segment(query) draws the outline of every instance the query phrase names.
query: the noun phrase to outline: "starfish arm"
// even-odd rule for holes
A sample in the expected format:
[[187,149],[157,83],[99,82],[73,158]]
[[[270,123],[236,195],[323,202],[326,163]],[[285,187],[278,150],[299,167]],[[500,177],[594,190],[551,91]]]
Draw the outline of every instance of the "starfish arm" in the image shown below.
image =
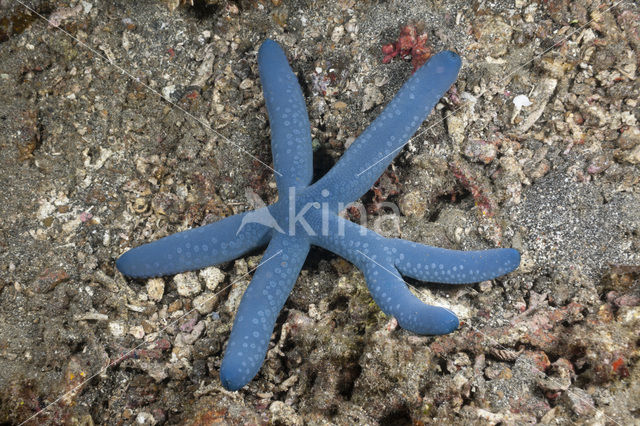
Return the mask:
[[323,177],[309,189],[318,193],[328,189],[337,202],[348,203],[357,199],[367,192],[423,122],[439,100],[455,81],[462,62],[458,55],[448,50],[435,55],[406,82],[385,109],[345,152],[336,165]]
[[229,341],[220,370],[220,378],[224,387],[229,390],[238,390],[251,380],[257,373],[263,363],[276,320],[297,279],[299,273],[309,250],[309,243],[305,239],[297,238],[278,233],[275,233],[251,282],[244,294],[237,311]]
[[261,46],[258,53],[258,62],[263,91],[271,128],[271,142],[273,162],[276,173],[276,180],[279,191],[284,195],[289,187],[305,187],[311,182],[313,171],[313,165],[310,126],[307,114],[304,98],[296,77],[289,65],[285,54],[282,49],[275,41],[267,39]]
[[458,327],[458,320],[455,314],[448,309],[425,304],[410,291],[394,264],[397,252],[390,240],[361,226],[336,216],[330,216],[331,235],[313,236],[312,243],[334,252],[349,260],[363,272],[367,285],[374,300],[383,312],[396,318],[401,327],[418,334],[436,335],[450,333]]
[[[234,215],[211,224],[192,229],[174,234],[129,250],[119,257],[116,263],[118,270],[125,275],[136,278],[144,278],[157,276],[170,275],[190,270],[198,269],[234,259],[249,251],[267,243],[270,237],[270,226],[256,223],[254,218],[268,215],[268,207],[258,210]],[[253,221],[247,222],[248,218]]]
[[517,268],[520,262],[520,254],[517,250],[509,248],[502,248],[473,251],[464,251],[452,250],[429,246],[401,239],[394,239],[389,241],[397,251],[395,265],[402,275],[424,281],[453,284],[467,284],[492,279],[510,272]]

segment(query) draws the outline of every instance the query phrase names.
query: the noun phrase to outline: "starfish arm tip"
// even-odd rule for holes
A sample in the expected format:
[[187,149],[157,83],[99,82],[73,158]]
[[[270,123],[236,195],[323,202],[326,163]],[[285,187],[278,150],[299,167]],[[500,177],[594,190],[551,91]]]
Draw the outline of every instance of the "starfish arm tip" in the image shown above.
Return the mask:
[[510,248],[504,248],[504,258],[507,271],[511,272],[518,268],[520,264],[521,260],[521,256],[520,252],[516,249]]
[[311,181],[313,174],[313,158],[310,128],[304,97],[296,76],[293,72],[281,47],[275,41],[267,39],[262,44],[258,53],[258,62],[265,103],[268,113],[271,131],[271,144],[274,169],[279,192],[283,195],[291,187],[306,187]]
[[116,261],[116,268],[124,275],[132,277],[136,277],[136,264],[130,250],[122,254]]
[[121,255],[116,261],[116,268],[124,275],[128,277],[137,279],[168,275],[163,265],[159,264],[162,257],[163,250],[154,242],[131,249]]
[[259,57],[264,54],[269,50],[272,49],[276,49],[280,51],[282,50],[278,43],[272,39],[268,38],[261,43],[258,53]]
[[220,380],[222,384],[225,389],[230,391],[234,391],[238,390],[248,383],[241,375],[235,372],[243,367],[239,364],[241,360],[236,360],[234,361],[229,361],[221,365],[220,370]]
[[445,50],[438,54],[442,56],[443,61],[449,66],[451,70],[455,70],[456,74],[461,67],[462,63],[461,57],[456,53],[449,50]]
[[435,306],[430,306],[432,310],[433,319],[429,321],[425,321],[428,328],[425,332],[421,332],[418,334],[437,335],[442,335],[451,333],[459,328],[459,319],[453,312],[446,308]]
[[185,271],[199,269],[231,260],[267,242],[269,237],[270,227],[260,223],[259,219],[264,217],[269,210],[265,208],[249,212],[233,215],[214,223],[174,234],[129,250],[120,256],[116,262],[117,269],[124,275],[135,278],[146,278],[180,273]]
[[404,240],[397,239],[391,244],[399,250],[395,265],[402,274],[417,279],[424,281],[454,284],[468,284],[495,278],[509,273],[516,269],[520,262],[520,254],[518,250],[510,248],[501,248],[471,251],[465,251],[445,249],[412,242]]

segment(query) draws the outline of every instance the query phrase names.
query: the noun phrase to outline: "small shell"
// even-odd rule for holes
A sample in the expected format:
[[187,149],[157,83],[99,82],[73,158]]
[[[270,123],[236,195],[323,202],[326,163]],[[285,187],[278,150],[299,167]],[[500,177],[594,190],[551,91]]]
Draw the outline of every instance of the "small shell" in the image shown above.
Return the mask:
[[524,348],[519,349],[521,350],[516,351],[508,349],[491,348],[488,352],[496,358],[503,361],[513,361],[518,358],[518,357],[524,350]]

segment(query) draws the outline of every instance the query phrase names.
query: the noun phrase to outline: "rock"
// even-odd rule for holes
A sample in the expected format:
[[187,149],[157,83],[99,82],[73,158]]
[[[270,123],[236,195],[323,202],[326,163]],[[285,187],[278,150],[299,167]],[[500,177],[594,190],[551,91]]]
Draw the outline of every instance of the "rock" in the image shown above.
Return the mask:
[[164,97],[167,101],[171,101],[173,100],[172,98],[173,96],[176,91],[176,86],[174,85],[169,85],[162,88],[162,93]]
[[593,414],[595,410],[593,399],[585,390],[575,387],[571,387],[563,394],[562,399],[578,416],[589,416]]
[[364,94],[363,98],[361,111],[365,112],[371,109],[375,106],[383,102],[384,97],[378,88],[373,85],[367,85],[364,90]]
[[532,94],[531,98],[533,102],[533,106],[529,109],[527,117],[520,123],[517,132],[524,135],[536,122],[542,115],[557,86],[558,80],[553,78],[546,78],[541,80],[540,84],[536,88]]
[[270,422],[274,424],[280,424],[288,426],[300,426],[304,424],[302,420],[296,413],[292,407],[288,405],[281,401],[274,401],[269,407],[269,412],[271,413],[271,417]]
[[639,164],[640,162],[640,145],[637,145],[625,158],[624,156],[624,160],[632,164]]
[[495,145],[487,141],[481,140],[470,140],[465,144],[464,151],[464,155],[474,161],[483,163],[488,164],[492,162],[495,158],[497,154],[497,149]]
[[149,280],[148,279],[146,286],[148,295],[150,300],[157,302],[161,300],[163,296],[164,292],[164,288],[165,286],[163,278],[154,278]]
[[144,337],[145,333],[143,326],[139,325],[138,326],[134,326],[129,329],[129,333],[133,336],[138,339],[142,339]]
[[205,328],[205,321],[199,321],[195,326],[189,333],[183,332],[178,334],[174,343],[174,353],[176,347],[181,348],[193,345],[203,332]]
[[487,49],[487,53],[494,58],[500,57],[506,53],[513,31],[510,25],[504,21],[502,17],[498,15],[490,15],[478,19],[479,24],[475,25],[472,30],[476,38],[483,48]]
[[198,273],[200,278],[204,281],[207,289],[212,291],[216,289],[219,284],[224,281],[225,277],[224,273],[216,267],[212,267],[214,266],[203,269]]
[[169,304],[167,312],[170,314],[182,309],[182,301],[179,299],[174,301]]
[[470,120],[470,116],[467,112],[469,108],[461,108],[446,116],[446,120],[448,132],[454,143],[456,147],[460,147],[465,139],[465,130]]
[[186,273],[178,274],[174,277],[174,281],[176,285],[179,296],[188,297],[193,296],[198,294],[203,290],[197,276],[194,272],[188,272]]
[[408,216],[419,218],[425,217],[426,209],[426,203],[422,195],[419,191],[412,191],[405,194],[400,198],[399,203],[399,207],[403,215]]
[[485,293],[491,290],[492,288],[492,282],[489,280],[485,281],[483,281],[479,283],[479,290],[484,293]]
[[108,326],[111,333],[114,337],[121,337],[125,334],[126,328],[124,324],[122,322],[118,321],[111,321]]
[[254,86],[254,82],[252,79],[248,78],[246,78],[240,83],[239,88],[243,90],[251,89],[250,88]]
[[145,369],[148,375],[152,378],[158,383],[168,377],[167,365],[164,363],[154,362],[147,365]]
[[331,35],[331,39],[334,43],[338,43],[342,37],[344,35],[345,31],[344,27],[342,25],[335,27]]
[[157,328],[157,323],[152,321],[147,320],[145,319],[144,321],[143,319],[141,324],[145,333],[150,333],[156,330]]
[[153,416],[150,413],[146,412],[140,412],[136,417],[136,424],[141,425],[155,425],[157,422]]
[[210,313],[213,311],[214,307],[217,302],[218,298],[214,293],[206,292],[196,297],[193,301],[193,305],[196,310],[201,314],[205,315]]
[[335,109],[342,111],[347,109],[348,105],[344,102],[340,101],[336,101],[338,102],[333,103],[332,107]]
[[631,149],[640,144],[640,130],[637,126],[632,126],[622,132],[618,140],[618,144],[619,148],[626,150]]
[[37,293],[43,294],[47,293],[51,291],[59,284],[65,281],[69,280],[70,276],[64,269],[59,268],[54,270],[50,269],[47,269],[42,272],[35,281],[33,287],[33,291]]

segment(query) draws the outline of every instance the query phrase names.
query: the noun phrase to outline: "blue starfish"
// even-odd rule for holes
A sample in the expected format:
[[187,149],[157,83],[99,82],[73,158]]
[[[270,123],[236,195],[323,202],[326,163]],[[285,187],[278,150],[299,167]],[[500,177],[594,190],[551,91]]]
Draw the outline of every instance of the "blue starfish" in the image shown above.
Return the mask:
[[229,217],[215,223],[178,233],[127,251],[117,261],[116,266],[123,274],[138,278],[175,274],[226,262],[268,243],[263,259],[245,293],[239,306],[220,371],[220,378],[224,387],[235,391],[249,382],[261,368],[277,317],[296,281],[311,245],[316,245],[337,253],[357,266],[363,273],[372,296],[383,312],[396,318],[400,326],[418,334],[438,335],[453,332],[459,325],[456,315],[448,309],[425,304],[410,292],[401,275],[425,281],[454,284],[480,282],[508,273],[519,265],[520,253],[513,249],[494,249],[479,251],[459,251],[436,248],[400,239],[390,239],[338,216],[339,212],[366,192],[386,169],[395,155],[416,131],[438,101],[456,79],[461,63],[459,56],[449,50],[435,55],[408,80],[381,114],[352,144],[333,168],[312,185],[312,154],[310,129],[303,94],[280,46],[272,40],[266,40],[259,49],[258,64],[271,128],[273,161],[280,199],[273,205]]

